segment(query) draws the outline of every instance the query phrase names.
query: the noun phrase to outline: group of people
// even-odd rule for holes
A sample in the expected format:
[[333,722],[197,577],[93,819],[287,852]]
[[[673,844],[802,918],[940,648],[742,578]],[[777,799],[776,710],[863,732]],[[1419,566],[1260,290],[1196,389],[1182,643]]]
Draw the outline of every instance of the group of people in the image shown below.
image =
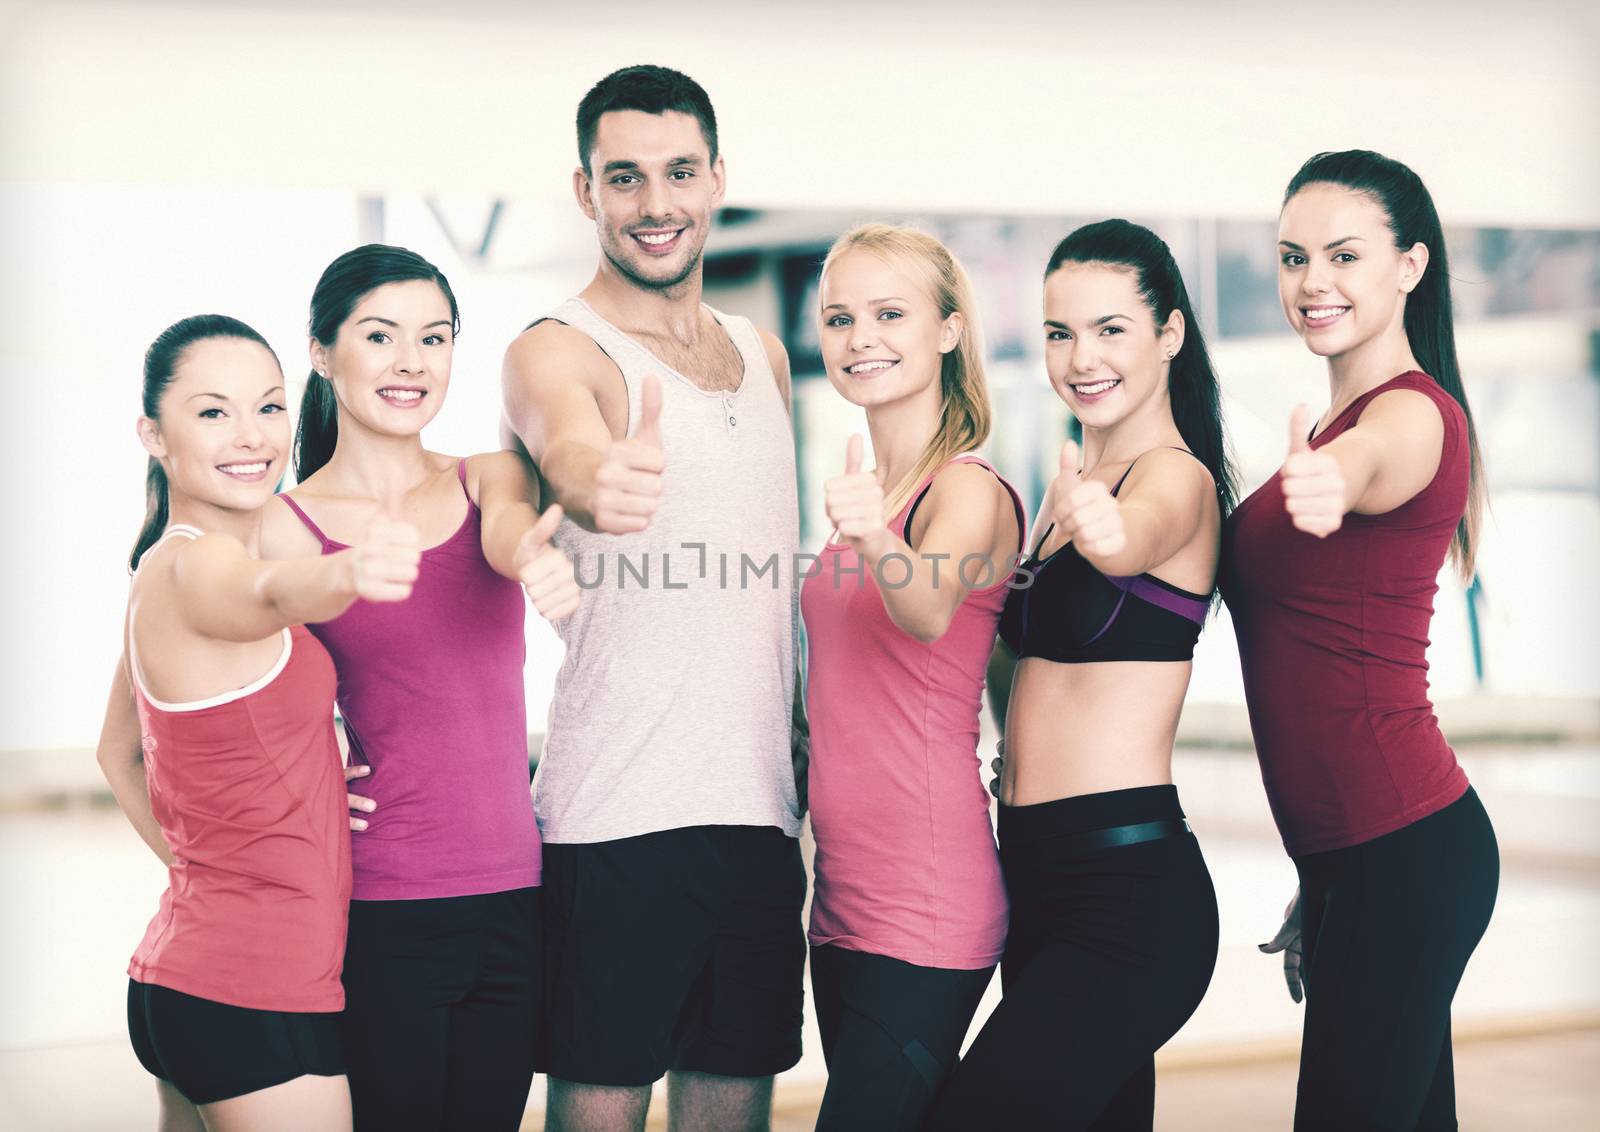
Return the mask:
[[[1049,383],[1080,424],[1032,526],[1014,487],[979,454],[992,422],[972,286],[957,259],[926,233],[873,223],[840,236],[822,266],[817,319],[827,380],[866,416],[874,467],[854,436],[824,490],[831,533],[796,586],[747,565],[798,560],[798,516],[788,357],[777,337],[702,304],[702,249],[725,186],[714,112],[704,90],[678,71],[643,65],[609,74],[579,104],[575,197],[599,234],[600,266],[588,287],[522,332],[504,359],[505,450],[458,459],[425,449],[420,434],[447,396],[459,311],[445,275],[415,252],[367,244],[328,265],[310,299],[310,372],[292,444],[283,374],[267,341],[239,320],[208,314],[174,323],[148,349],[139,435],[149,453],[148,501],[99,758],[118,800],[171,879],[129,969],[128,1028],[170,1130],[517,1129],[536,1070],[548,1074],[547,1129],[639,1130],[663,1075],[674,1130],[764,1129],[775,1075],[799,1060],[806,960],[828,1073],[819,1130],[1151,1128],[1155,1053],[1206,994],[1219,945],[1216,895],[1171,778],[1172,749],[1196,643],[1220,591],[1233,616],[1265,791],[1301,883],[1276,939],[1292,994],[1307,998],[1296,1129],[1453,1129],[1450,1000],[1495,902],[1499,865],[1492,828],[1432,715],[1423,652],[1445,556],[1470,574],[1484,492],[1477,444],[1455,357],[1443,231],[1426,187],[1405,165],[1368,151],[1317,154],[1290,181],[1279,220],[1280,294],[1289,324],[1328,366],[1331,402],[1320,418],[1296,411],[1282,468],[1237,507],[1216,376],[1174,257],[1154,232],[1120,219],[1086,225],[1061,240],[1045,266],[1043,334]],[[565,642],[530,804],[523,674],[526,601]],[[1004,737],[996,772],[998,843],[977,750],[984,687]],[[809,931],[799,833],[808,802],[816,846]],[[997,965],[1004,995],[964,1053],[963,1041]],[[619,562],[612,582],[578,584],[605,558]]]

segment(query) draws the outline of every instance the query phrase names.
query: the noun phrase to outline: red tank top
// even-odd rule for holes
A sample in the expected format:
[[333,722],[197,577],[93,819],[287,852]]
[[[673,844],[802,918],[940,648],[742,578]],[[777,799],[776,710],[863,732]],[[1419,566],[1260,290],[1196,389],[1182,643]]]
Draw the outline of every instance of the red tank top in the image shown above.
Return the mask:
[[[997,962],[1004,947],[1008,908],[976,747],[985,673],[1011,574],[989,580],[974,563],[941,562],[941,579],[953,585],[959,568],[970,583],[990,583],[970,589],[940,640],[925,644],[902,631],[889,617],[871,572],[848,544],[829,544],[803,585],[801,601],[808,641],[807,705],[812,744],[809,789],[816,854],[809,940],[934,968],[981,969]],[[929,474],[889,526],[904,538],[911,515],[935,476]],[[895,584],[905,569],[889,560],[879,568],[887,586]],[[1020,533],[1026,522],[1016,492],[1002,479],[1015,504]]]
[[1298,856],[1356,845],[1401,828],[1449,805],[1464,794],[1469,783],[1439,727],[1429,698],[1426,652],[1438,577],[1468,497],[1469,455],[1466,419],[1458,403],[1427,375],[1410,371],[1356,398],[1310,445],[1318,449],[1354,426],[1375,396],[1396,389],[1416,390],[1433,400],[1443,418],[1444,436],[1438,470],[1425,489],[1394,511],[1379,515],[1347,514],[1340,529],[1323,540],[1294,529],[1285,506],[1278,472],[1234,510],[1225,525],[1221,587],[1236,629],[1249,715],[1268,799],[1288,853]]
[[135,654],[129,651],[153,812],[176,859],[157,911],[128,967],[132,979],[233,1006],[285,1012],[334,1012],[344,1008],[341,982],[351,878],[346,792],[333,722],[335,672],[327,652],[309,632],[298,626],[283,632],[284,653],[268,673],[244,689],[203,701],[171,705],[149,698],[139,677]]

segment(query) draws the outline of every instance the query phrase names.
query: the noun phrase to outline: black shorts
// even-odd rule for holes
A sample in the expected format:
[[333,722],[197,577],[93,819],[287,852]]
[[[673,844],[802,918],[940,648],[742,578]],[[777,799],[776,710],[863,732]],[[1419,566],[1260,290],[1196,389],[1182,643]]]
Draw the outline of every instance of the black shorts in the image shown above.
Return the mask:
[[127,1004],[130,1037],[137,1058],[149,1073],[171,1084],[193,1104],[205,1105],[252,1093],[308,1075],[342,1076],[346,1071],[338,1030],[338,1013],[279,1012],[236,1007],[130,979]]
[[798,842],[775,827],[701,826],[590,844],[544,844],[546,910],[545,1021],[541,1070],[564,1081],[615,1086],[647,1086],[672,1069],[738,1077],[764,1077],[789,1068],[799,1061],[806,948],[801,918],[806,882]]
[[542,898],[539,886],[492,893],[408,900],[352,900],[343,976],[347,1004],[340,1024],[347,1054],[356,1132],[458,1129],[487,1132],[518,1129],[527,1105],[534,1068],[539,1016]]

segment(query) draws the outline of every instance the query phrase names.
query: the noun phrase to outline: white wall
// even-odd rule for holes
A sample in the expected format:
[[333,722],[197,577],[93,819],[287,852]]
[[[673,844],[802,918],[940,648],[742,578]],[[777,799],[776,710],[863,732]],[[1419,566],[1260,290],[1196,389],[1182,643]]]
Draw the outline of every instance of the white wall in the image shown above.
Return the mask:
[[928,208],[1061,212],[1064,204],[1136,214],[1260,215],[1305,155],[1355,145],[1386,150],[1424,170],[1443,210],[1456,222],[1593,223],[1600,219],[1600,84],[1592,64],[1598,28],[1591,4],[1525,0],[1511,9],[1477,0],[1287,6],[1252,1],[1208,6],[1173,0],[1087,3],[996,0],[763,5],[710,0],[555,5],[491,0],[237,3],[31,3],[6,31],[4,79],[10,174],[32,180],[479,190],[562,197],[574,159],[571,115],[586,86],[615,66],[660,60],[697,76],[718,104],[736,200],[766,206]]
[[[975,5],[814,3],[796,14],[710,0],[650,8],[627,0],[548,15],[529,5],[466,0],[450,5],[345,2],[310,5],[37,4],[0,9],[0,271],[0,387],[6,395],[0,446],[6,548],[0,560],[0,617],[8,639],[0,696],[0,748],[89,746],[96,734],[124,596],[120,570],[141,510],[142,453],[132,438],[140,354],[158,329],[185,313],[221,309],[258,325],[300,377],[306,297],[319,267],[356,240],[355,191],[501,193],[548,204],[549,223],[520,232],[528,252],[517,277],[473,283],[451,401],[429,441],[444,451],[493,447],[499,350],[522,323],[585,279],[584,235],[568,200],[574,105],[586,86],[614,66],[655,59],[696,74],[718,102],[734,203],[760,207],[1241,215],[1269,213],[1292,168],[1312,150],[1358,144],[1388,150],[1423,168],[1450,223],[1600,225],[1600,102],[1592,62],[1594,18],[1538,3],[1518,5],[1519,22],[1484,34],[1470,4],[1397,11],[1208,14],[1180,4],[1037,5],[1010,0]],[[530,690],[549,687],[544,659],[529,669]],[[448,265],[444,241],[417,249]]]

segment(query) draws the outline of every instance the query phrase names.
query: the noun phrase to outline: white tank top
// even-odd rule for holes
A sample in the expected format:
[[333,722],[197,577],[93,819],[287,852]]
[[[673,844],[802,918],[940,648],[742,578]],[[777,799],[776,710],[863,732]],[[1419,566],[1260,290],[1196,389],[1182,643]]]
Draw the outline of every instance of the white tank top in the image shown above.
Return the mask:
[[711,311],[744,359],[744,377],[735,392],[703,391],[575,297],[547,316],[589,335],[620,369],[628,394],[628,435],[636,431],[644,375],[655,373],[662,384],[661,428],[665,461],[662,502],[645,532],[597,535],[563,519],[554,540],[573,561],[584,590],[580,609],[557,627],[567,647],[550,706],[547,736],[534,784],[534,804],[543,836],[550,844],[595,842],[699,825],[776,826],[795,837],[801,827],[789,749],[796,651],[798,512],[793,430],[760,338],[748,320]]

